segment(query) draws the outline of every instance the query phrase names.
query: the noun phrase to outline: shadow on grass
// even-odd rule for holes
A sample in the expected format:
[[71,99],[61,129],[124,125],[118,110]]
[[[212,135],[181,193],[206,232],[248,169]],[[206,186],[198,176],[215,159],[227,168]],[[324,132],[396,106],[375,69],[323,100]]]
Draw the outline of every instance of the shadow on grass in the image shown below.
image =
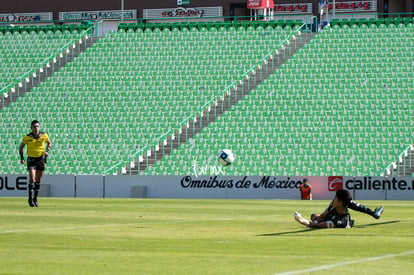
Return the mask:
[[274,233],[260,234],[255,236],[276,236],[292,234],[301,233],[315,230],[313,229],[307,228],[305,229],[293,231],[290,231]]
[[[260,234],[255,236],[260,237],[278,236],[301,233],[318,230],[324,230],[322,229],[316,229],[306,228],[306,229],[292,231],[280,232],[274,233]],[[390,221],[375,223],[361,225],[357,225],[353,227],[355,228],[362,228],[374,226],[384,225],[398,223],[401,221],[395,220],[394,221]]]
[[353,226],[356,228],[363,228],[367,227],[383,225],[390,224],[398,223],[401,221],[395,220],[394,221],[390,221],[375,223],[359,225],[357,224]]

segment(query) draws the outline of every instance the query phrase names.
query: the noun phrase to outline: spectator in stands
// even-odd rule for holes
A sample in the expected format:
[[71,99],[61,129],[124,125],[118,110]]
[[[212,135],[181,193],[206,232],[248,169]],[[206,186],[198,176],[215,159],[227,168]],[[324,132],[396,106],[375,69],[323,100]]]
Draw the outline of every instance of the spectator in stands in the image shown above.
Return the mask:
[[301,197],[302,200],[312,200],[312,186],[307,183],[308,181],[308,179],[304,179],[300,187]]
[[[26,162],[23,155],[23,149],[27,144],[27,168],[29,172],[28,199],[29,206],[34,207],[38,207],[38,202],[37,198],[43,173],[45,168],[46,157],[47,157],[51,148],[51,142],[47,134],[43,132],[40,132],[40,126],[39,121],[33,120],[31,123],[31,132],[25,136],[23,138],[19,148],[19,151],[21,162],[24,165]],[[45,143],[48,145],[45,151]]]
[[295,220],[304,225],[311,228],[331,228],[335,227],[342,228],[349,228],[353,226],[354,222],[350,217],[348,210],[348,208],[371,215],[372,216],[377,219],[379,219],[384,209],[382,206],[377,208],[373,211],[366,207],[352,200],[352,197],[349,191],[345,190],[337,190],[335,196],[333,200],[325,211],[321,214],[312,214],[310,221],[302,217],[301,214],[295,211],[294,214]]

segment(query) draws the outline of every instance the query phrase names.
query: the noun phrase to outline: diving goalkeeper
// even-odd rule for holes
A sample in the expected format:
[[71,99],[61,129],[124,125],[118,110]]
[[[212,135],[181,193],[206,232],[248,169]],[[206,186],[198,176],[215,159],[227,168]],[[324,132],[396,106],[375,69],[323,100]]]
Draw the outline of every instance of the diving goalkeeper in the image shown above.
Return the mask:
[[348,208],[364,213],[368,214],[377,219],[379,219],[384,209],[382,206],[377,208],[373,211],[365,206],[352,200],[351,194],[346,190],[337,190],[335,196],[333,200],[325,211],[321,214],[311,214],[311,220],[309,221],[301,216],[301,214],[295,211],[294,214],[295,220],[304,225],[311,228],[332,228],[336,227],[341,228],[351,228],[353,224],[348,211]]

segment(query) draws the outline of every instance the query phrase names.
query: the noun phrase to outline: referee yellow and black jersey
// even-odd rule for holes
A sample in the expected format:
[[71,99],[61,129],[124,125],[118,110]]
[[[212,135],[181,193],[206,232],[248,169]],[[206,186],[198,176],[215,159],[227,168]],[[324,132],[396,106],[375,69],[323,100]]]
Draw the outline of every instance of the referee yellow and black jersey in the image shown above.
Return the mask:
[[44,155],[45,147],[45,143],[49,143],[49,138],[47,134],[39,131],[39,135],[36,137],[33,133],[29,133],[29,134],[23,137],[22,143],[26,145],[27,145],[27,156],[32,157],[40,157]]

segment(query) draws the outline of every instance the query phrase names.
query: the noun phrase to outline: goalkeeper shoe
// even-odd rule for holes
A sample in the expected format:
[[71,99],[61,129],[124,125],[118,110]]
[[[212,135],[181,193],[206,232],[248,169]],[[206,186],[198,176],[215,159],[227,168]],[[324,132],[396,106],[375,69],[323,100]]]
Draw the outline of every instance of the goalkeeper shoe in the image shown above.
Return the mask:
[[374,212],[373,217],[377,219],[379,219],[381,216],[384,210],[384,207],[382,206],[378,207],[377,207]]
[[294,214],[295,221],[296,219],[298,221],[299,218],[302,218],[301,214],[299,212],[295,211]]
[[295,210],[294,215],[295,220],[302,224],[306,226],[309,226],[310,224],[308,220],[302,217],[300,213],[296,211]]

